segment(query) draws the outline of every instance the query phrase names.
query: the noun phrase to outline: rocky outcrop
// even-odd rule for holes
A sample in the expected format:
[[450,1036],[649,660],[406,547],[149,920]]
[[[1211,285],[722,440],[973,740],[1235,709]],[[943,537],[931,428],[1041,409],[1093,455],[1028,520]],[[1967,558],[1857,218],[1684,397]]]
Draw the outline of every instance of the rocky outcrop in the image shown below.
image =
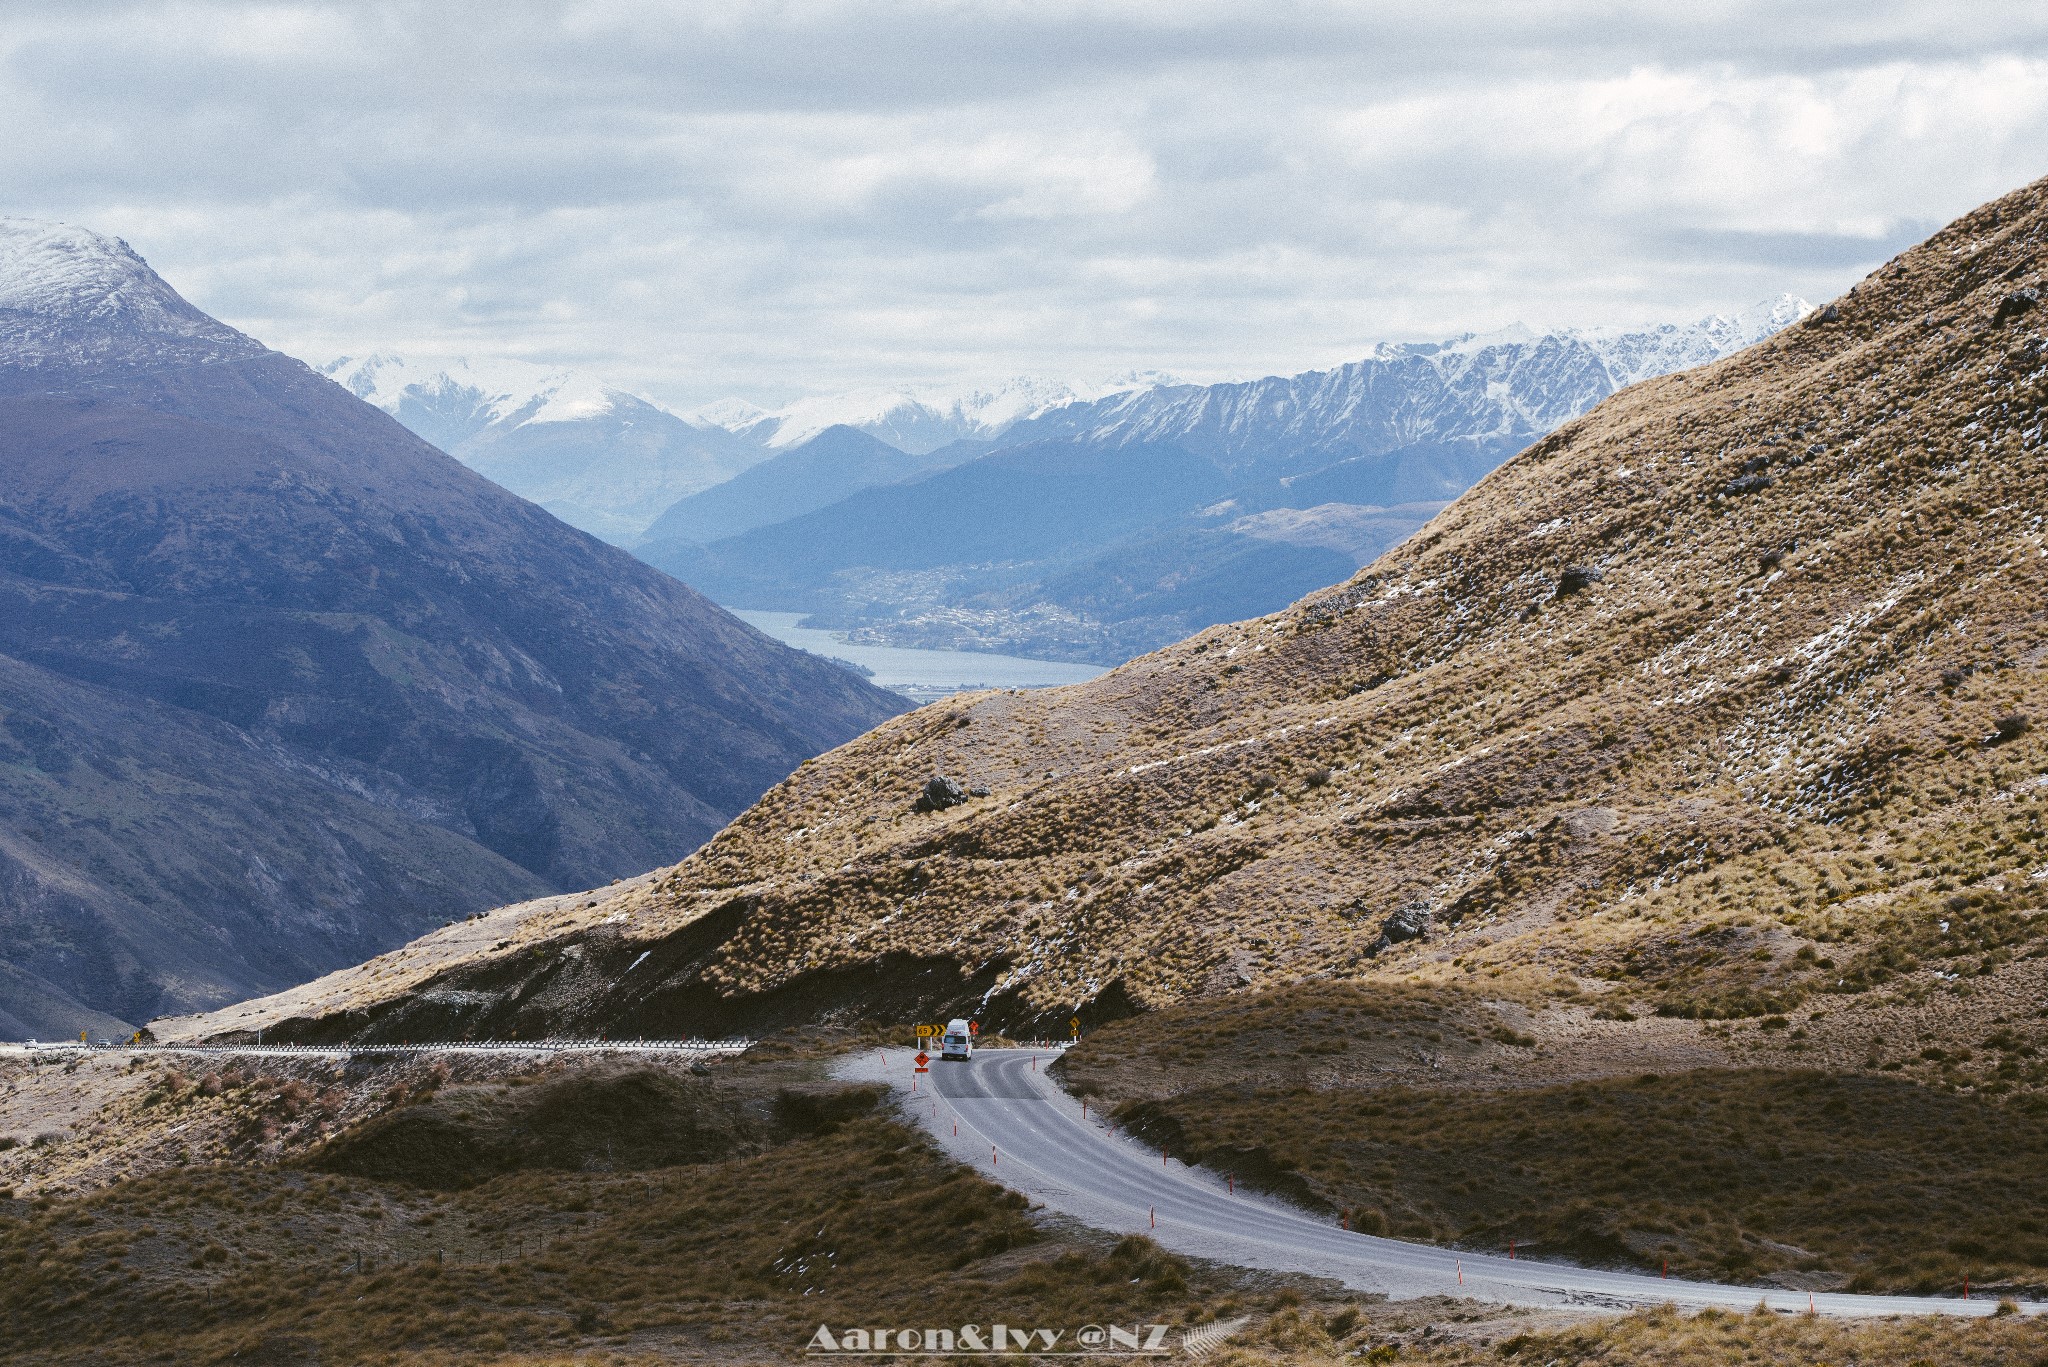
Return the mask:
[[1431,907],[1427,901],[1417,900],[1404,905],[1390,914],[1382,924],[1380,937],[1373,947],[1375,953],[1398,944],[1423,938],[1429,934],[1433,920]]
[[929,779],[923,786],[914,804],[914,810],[920,813],[943,811],[963,804],[969,800],[969,791],[956,781],[948,777],[937,775]]

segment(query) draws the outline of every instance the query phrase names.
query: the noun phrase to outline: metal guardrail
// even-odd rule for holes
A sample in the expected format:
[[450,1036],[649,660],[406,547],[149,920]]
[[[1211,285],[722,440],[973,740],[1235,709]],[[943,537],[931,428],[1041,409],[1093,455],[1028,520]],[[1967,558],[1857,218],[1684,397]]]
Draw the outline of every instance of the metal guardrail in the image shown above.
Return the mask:
[[[484,1054],[594,1052],[725,1054],[744,1052],[759,1041],[747,1036],[713,1040],[610,1039],[548,1038],[539,1040],[455,1041],[314,1044],[212,1043],[201,1044],[53,1041],[0,1042],[0,1053],[15,1051],[56,1054],[121,1053],[150,1054],[226,1054],[280,1056],[395,1056],[427,1052]],[[977,1049],[1023,1049],[1059,1053],[1076,1043],[1066,1038],[976,1044]],[[900,1047],[915,1048],[930,1041],[912,1041]]]
[[482,1054],[591,1052],[721,1054],[742,1052],[756,1043],[747,1037],[718,1040],[620,1040],[552,1038],[532,1041],[441,1041],[359,1044],[304,1044],[218,1043],[192,1044],[28,1041],[13,1047],[35,1053],[132,1053],[249,1054],[271,1056],[388,1056],[424,1053],[477,1053]]

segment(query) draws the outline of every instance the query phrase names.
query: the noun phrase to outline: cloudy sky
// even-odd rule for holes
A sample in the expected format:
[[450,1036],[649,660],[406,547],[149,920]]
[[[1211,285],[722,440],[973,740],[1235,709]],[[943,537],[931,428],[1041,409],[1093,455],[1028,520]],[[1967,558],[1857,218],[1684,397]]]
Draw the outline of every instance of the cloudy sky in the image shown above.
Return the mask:
[[12,0],[0,14],[0,211],[67,220],[126,237],[195,302],[282,349],[313,358],[372,349],[518,357],[585,367],[678,405],[1028,373],[1082,379],[1153,367],[1203,379],[1295,370],[1352,358],[1373,342],[1493,328],[1688,318],[1787,291],[1822,299],[1971,205],[2048,173],[2048,6],[1954,0],[1422,3],[777,0],[270,4]]

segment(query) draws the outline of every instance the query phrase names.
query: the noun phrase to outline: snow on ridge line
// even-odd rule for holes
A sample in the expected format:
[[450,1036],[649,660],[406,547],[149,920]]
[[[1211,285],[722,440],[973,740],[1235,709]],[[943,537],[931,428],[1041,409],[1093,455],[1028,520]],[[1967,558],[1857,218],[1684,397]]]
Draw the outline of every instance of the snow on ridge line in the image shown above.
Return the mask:
[[[394,413],[407,392],[448,397],[451,389],[471,393],[493,422],[568,422],[603,416],[624,400],[647,404],[702,429],[721,429],[772,450],[789,449],[837,425],[853,427],[908,450],[930,450],[962,437],[993,441],[1021,422],[1107,402],[1100,418],[1111,427],[1133,420],[1166,390],[1194,395],[1215,388],[1156,371],[1132,372],[1087,385],[1030,375],[963,386],[885,386],[801,398],[773,410],[733,397],[682,412],[569,369],[507,359],[379,355],[337,360],[319,368],[377,406]],[[1327,370],[1235,382],[1236,387],[1312,383],[1377,363],[1419,360],[1439,368],[1464,366],[1506,348],[1532,348],[1548,341],[1576,343],[1595,353],[1617,389],[1657,375],[1710,362],[1762,339],[1811,312],[1812,305],[1787,293],[1730,314],[1711,314],[1688,323],[1652,323],[1538,331],[1519,323],[1485,333],[1468,333],[1434,342],[1378,344],[1360,360]],[[1530,422],[1547,415],[1517,414]]]
[[1559,328],[1541,333],[1519,322],[1486,333],[1467,333],[1434,342],[1378,344],[1365,359],[1389,360],[1450,355],[1472,355],[1494,348],[1528,344],[1555,339],[1583,342],[1607,359],[1633,346],[1660,345],[1672,356],[1699,358],[1684,363],[1698,364],[1762,340],[1811,313],[1814,306],[1799,296],[1783,293],[1730,314],[1713,313],[1686,323],[1661,322]]
[[[800,399],[773,411],[737,399],[693,409],[691,417],[781,450],[841,423],[900,444],[904,435],[995,438],[1021,422],[1069,411],[1081,419],[1086,406],[1099,405],[1094,429],[1101,435],[1175,408],[1181,400],[1205,404],[1220,391],[1260,392],[1273,386],[1344,388],[1347,376],[1378,364],[1419,361],[1443,370],[1458,370],[1513,348],[1530,352],[1549,342],[1580,346],[1595,356],[1616,389],[1659,375],[1711,362],[1764,339],[1810,313],[1813,306],[1794,295],[1780,294],[1730,314],[1713,313],[1686,323],[1649,323],[1538,331],[1520,322],[1486,333],[1468,333],[1434,342],[1379,344],[1358,360],[1326,369],[1209,384],[1188,382],[1159,372],[1136,372],[1090,386],[1025,377],[963,390],[940,387],[877,388]],[[1511,414],[1524,425],[1553,426],[1558,413],[1520,412]]]
[[0,308],[49,315],[70,315],[95,296],[111,295],[138,284],[162,284],[139,255],[126,242],[68,224],[9,216],[0,218]]
[[797,445],[838,424],[882,434],[890,430],[931,432],[949,440],[964,437],[992,438],[1016,423],[1077,402],[1090,402],[1122,393],[1178,383],[1174,377],[1155,371],[1129,373],[1089,385],[1028,375],[978,383],[966,388],[941,386],[874,387],[825,396],[807,396],[775,410],[764,410],[740,400],[725,400],[693,410],[691,415],[780,450]]
[[[112,354],[148,355],[170,350],[187,351],[189,359],[218,360],[264,353],[263,344],[195,308],[162,279],[128,243],[72,224],[0,215],[0,311],[10,315],[10,326],[0,337],[0,359],[18,365],[36,365],[91,354],[103,357]],[[193,342],[205,345],[205,352],[192,351]]]
[[364,356],[344,356],[314,367],[366,401],[394,415],[407,397],[424,400],[468,395],[493,423],[509,421],[524,425],[579,421],[606,415],[625,403],[639,404],[667,413],[700,428],[713,425],[677,412],[658,402],[572,368],[554,367],[516,359],[376,353]]

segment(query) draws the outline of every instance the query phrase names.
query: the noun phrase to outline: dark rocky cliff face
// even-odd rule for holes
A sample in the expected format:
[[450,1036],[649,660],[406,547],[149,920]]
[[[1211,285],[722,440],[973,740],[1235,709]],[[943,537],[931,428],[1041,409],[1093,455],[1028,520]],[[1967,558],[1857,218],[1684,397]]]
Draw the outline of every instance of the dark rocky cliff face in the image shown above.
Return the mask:
[[0,1034],[53,1033],[215,1002],[316,975],[471,911],[553,889],[597,885],[687,853],[798,764],[904,707],[843,669],[765,639],[686,587],[489,483],[327,380],[192,310],[119,243],[14,219],[0,235],[0,952]]

